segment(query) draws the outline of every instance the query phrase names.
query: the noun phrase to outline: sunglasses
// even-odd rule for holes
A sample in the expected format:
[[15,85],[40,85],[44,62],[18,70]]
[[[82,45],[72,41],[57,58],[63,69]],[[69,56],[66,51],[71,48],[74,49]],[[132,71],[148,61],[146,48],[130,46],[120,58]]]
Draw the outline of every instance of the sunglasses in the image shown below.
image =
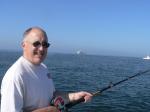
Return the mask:
[[35,41],[35,42],[31,44],[35,47],[43,46],[41,47],[47,48],[51,45],[47,42],[42,42],[42,43],[38,41]]

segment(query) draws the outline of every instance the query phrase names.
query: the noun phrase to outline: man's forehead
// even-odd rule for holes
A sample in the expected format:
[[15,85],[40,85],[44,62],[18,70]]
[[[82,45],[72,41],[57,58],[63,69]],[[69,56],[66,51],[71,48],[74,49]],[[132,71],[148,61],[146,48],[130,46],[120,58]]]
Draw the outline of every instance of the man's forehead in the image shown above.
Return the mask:
[[34,41],[42,41],[40,40],[44,41],[47,41],[47,37],[45,37],[45,34],[41,31],[37,29],[32,29],[28,35],[27,36],[27,40]]

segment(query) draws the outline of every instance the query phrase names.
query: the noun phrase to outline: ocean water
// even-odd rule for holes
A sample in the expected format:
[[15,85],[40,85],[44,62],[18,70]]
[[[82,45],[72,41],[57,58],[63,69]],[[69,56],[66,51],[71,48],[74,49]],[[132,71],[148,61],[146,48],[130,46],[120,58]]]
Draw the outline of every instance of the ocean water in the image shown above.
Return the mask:
[[[140,58],[128,57],[101,56],[85,55],[62,54],[49,54],[44,62],[48,67],[52,75],[56,88],[57,89],[63,91],[80,91],[84,90],[90,92],[94,92],[103,88],[107,86],[111,83],[115,83],[126,78],[142,71],[149,70],[150,68],[150,60],[144,60]],[[149,72],[137,77],[136,77],[121,84],[108,90],[103,92],[101,95],[93,97],[91,101],[87,103],[81,103],[71,108],[70,112],[150,112],[150,72]],[[8,52],[0,51],[0,80],[2,78],[8,68],[21,56],[21,52]]]

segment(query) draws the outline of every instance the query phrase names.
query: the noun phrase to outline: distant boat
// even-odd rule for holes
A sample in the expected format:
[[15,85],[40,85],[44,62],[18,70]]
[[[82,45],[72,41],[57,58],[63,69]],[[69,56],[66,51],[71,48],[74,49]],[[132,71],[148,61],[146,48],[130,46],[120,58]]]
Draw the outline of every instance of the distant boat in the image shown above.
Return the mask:
[[150,56],[148,54],[147,56],[142,59],[149,60],[150,60]]
[[85,55],[85,53],[80,50],[79,50],[75,53],[78,55]]

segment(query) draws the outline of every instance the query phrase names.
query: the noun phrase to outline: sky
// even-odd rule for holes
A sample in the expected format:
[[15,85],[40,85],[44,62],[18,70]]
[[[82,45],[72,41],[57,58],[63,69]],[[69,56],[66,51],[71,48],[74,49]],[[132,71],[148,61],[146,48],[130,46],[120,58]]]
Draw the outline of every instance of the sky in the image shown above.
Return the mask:
[[28,28],[34,26],[38,26],[44,29],[47,33],[51,47],[49,48],[49,52],[68,53],[76,53],[76,51],[80,50],[88,54],[104,55],[113,56],[119,56],[142,57],[150,54],[150,0],[0,0],[0,50],[22,50],[21,46],[22,36],[23,32]]

